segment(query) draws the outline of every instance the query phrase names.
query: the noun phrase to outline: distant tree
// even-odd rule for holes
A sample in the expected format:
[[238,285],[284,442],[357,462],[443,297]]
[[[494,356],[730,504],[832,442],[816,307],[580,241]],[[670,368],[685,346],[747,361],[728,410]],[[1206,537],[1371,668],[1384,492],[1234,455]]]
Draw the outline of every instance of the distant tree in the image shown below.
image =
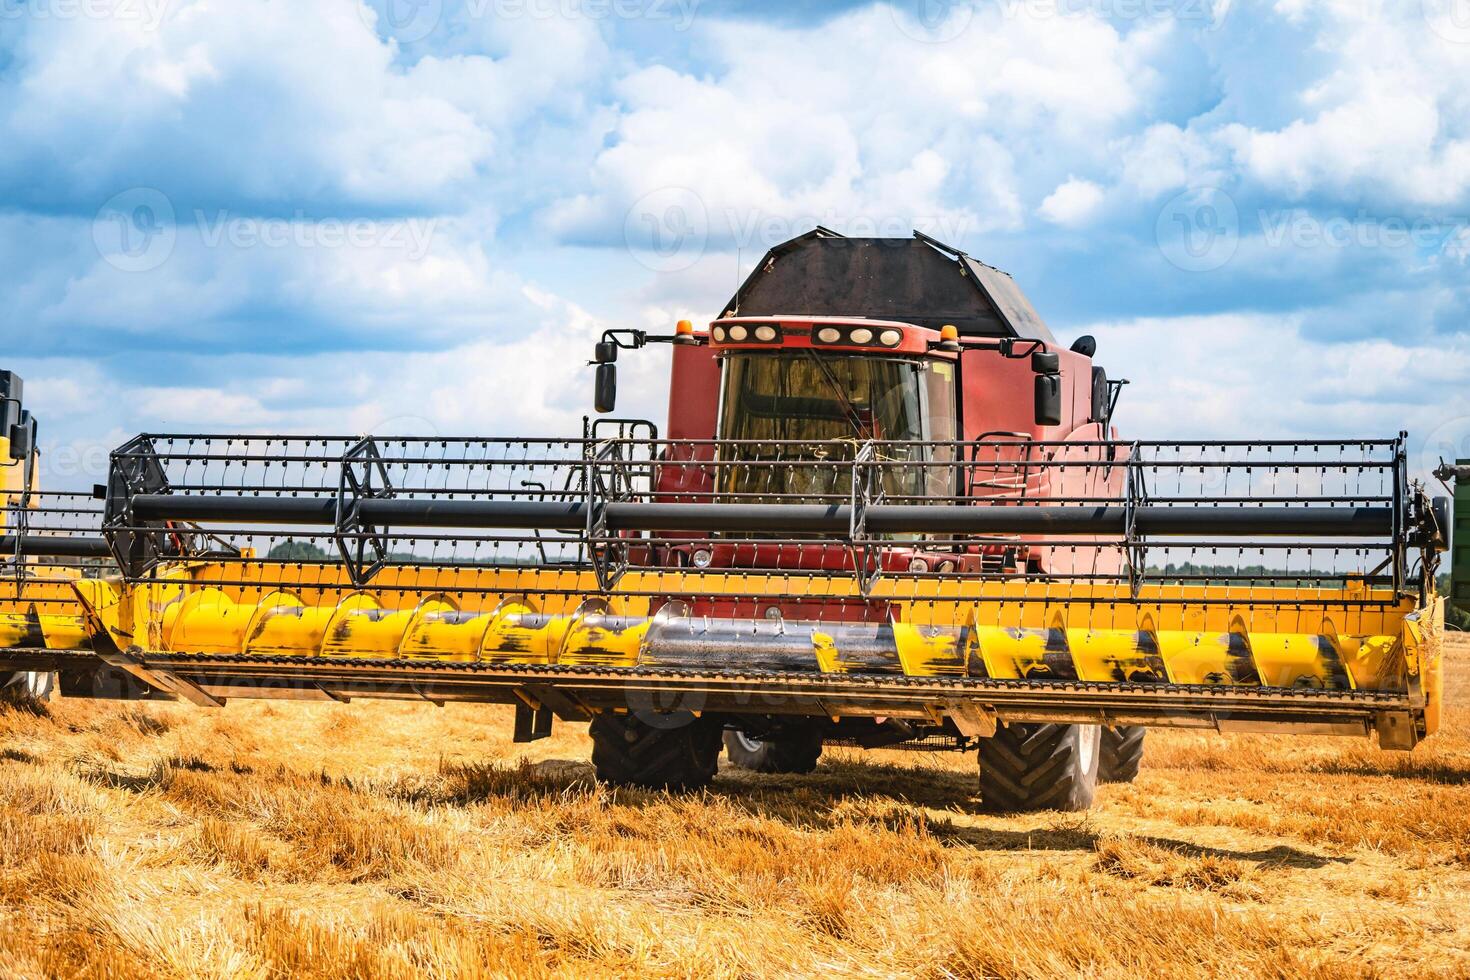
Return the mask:
[[273,560],[288,561],[303,561],[327,559],[329,553],[311,542],[294,540],[286,540],[272,547],[268,553],[267,557]]

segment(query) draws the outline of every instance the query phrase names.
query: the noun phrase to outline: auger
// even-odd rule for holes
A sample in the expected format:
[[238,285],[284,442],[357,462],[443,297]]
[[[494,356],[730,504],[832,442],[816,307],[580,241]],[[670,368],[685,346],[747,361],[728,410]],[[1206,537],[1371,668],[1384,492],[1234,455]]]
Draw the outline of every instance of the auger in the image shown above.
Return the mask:
[[[60,672],[66,694],[180,698],[211,706],[239,696],[334,701],[373,697],[514,704],[517,740],[543,738],[555,720],[589,722],[600,778],[649,786],[698,787],[713,778],[722,741],[733,763],[768,772],[810,770],[825,744],[978,749],[984,805],[1001,810],[1087,807],[1099,779],[1132,778],[1143,750],[1142,725],[1375,737],[1384,748],[1409,749],[1439,726],[1441,602],[1433,586],[1447,515],[1408,476],[1403,438],[1320,441],[1137,441],[1120,439],[1112,424],[1123,385],[1095,364],[1091,337],[1062,348],[1008,276],[932,239],[847,239],[820,229],[771,250],[706,330],[682,320],[670,335],[610,329],[595,346],[597,411],[614,412],[618,355],[659,343],[673,349],[668,422],[599,417],[578,438],[452,439],[145,433],[115,450],[88,529],[39,535],[16,523],[35,516],[36,496],[11,493],[9,545],[17,590],[66,589],[70,633],[16,629],[0,635],[0,669]],[[88,567],[60,582],[37,576],[37,548],[83,553]]]

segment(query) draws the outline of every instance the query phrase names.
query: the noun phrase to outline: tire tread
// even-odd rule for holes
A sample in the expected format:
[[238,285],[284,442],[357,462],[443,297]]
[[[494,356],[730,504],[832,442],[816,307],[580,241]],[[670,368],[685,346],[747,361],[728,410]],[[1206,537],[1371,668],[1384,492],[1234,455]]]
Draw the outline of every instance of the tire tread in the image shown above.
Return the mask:
[[1079,740],[1075,730],[1077,726],[1053,724],[1000,724],[992,737],[981,740],[979,752],[982,808],[990,812],[1024,812],[1049,809],[1069,811],[1084,810],[1090,806],[1094,795],[1096,768],[1090,774],[1084,772],[1079,759]]

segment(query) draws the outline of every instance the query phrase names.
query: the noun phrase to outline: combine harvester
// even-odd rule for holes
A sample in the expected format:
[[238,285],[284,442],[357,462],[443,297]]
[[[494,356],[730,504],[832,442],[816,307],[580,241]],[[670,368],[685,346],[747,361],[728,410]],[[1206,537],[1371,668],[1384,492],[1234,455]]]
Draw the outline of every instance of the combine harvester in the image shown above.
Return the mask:
[[673,346],[668,424],[601,417],[577,439],[396,439],[282,436],[140,435],[113,453],[101,531],[119,574],[71,581],[95,649],[12,644],[9,667],[94,677],[91,688],[219,705],[234,697],[337,701],[371,697],[513,703],[517,740],[545,737],[555,719],[589,722],[598,777],[616,783],[695,788],[712,779],[723,741],[734,763],[768,772],[810,771],[825,743],[979,750],[982,803],[996,810],[1088,807],[1098,780],[1132,778],[1147,726],[1377,737],[1383,748],[1410,749],[1439,725],[1441,604],[1432,586],[1446,518],[1407,476],[1403,438],[1333,442],[1143,442],[1119,440],[1111,424],[1121,387],[1094,364],[1090,337],[1063,350],[1008,276],[930,239],[846,239],[821,229],[771,250],[707,331],[609,331],[596,347],[598,412],[614,410],[618,354],[658,342]]
[[[0,660],[0,700],[46,699],[56,687],[58,679],[50,651],[90,651],[89,626],[78,603],[73,583],[84,575],[116,572],[105,541],[100,534],[102,503],[86,493],[43,493],[39,489],[36,419],[23,406],[23,382],[14,372],[0,370],[0,651],[14,651]],[[96,675],[90,671],[68,678],[69,693],[93,693],[76,690],[71,681],[91,682]]]

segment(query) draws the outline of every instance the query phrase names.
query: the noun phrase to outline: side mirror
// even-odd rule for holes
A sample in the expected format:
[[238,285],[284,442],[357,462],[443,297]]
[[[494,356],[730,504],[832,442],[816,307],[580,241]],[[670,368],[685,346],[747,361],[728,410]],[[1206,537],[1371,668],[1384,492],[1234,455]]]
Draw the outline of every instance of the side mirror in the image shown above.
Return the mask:
[[1069,349],[1074,352],[1090,358],[1096,353],[1096,339],[1091,335],[1082,335],[1075,340]]
[[1032,370],[1036,372],[1034,398],[1035,422],[1039,425],[1059,425],[1062,421],[1062,391],[1059,356],[1055,353],[1047,352],[1037,352],[1032,355]]
[[594,353],[594,362],[598,364],[611,364],[616,362],[618,348],[617,344],[611,341],[603,341],[595,344]]
[[1106,424],[1109,407],[1109,388],[1106,373],[1103,368],[1094,366],[1092,370],[1091,421]]
[[602,362],[597,365],[595,378],[594,407],[598,413],[609,413],[614,410],[616,399],[616,364],[609,362]]
[[35,448],[36,425],[28,410],[22,410],[20,414],[21,420],[10,427],[9,434],[9,455],[12,460],[24,460],[30,457]]

